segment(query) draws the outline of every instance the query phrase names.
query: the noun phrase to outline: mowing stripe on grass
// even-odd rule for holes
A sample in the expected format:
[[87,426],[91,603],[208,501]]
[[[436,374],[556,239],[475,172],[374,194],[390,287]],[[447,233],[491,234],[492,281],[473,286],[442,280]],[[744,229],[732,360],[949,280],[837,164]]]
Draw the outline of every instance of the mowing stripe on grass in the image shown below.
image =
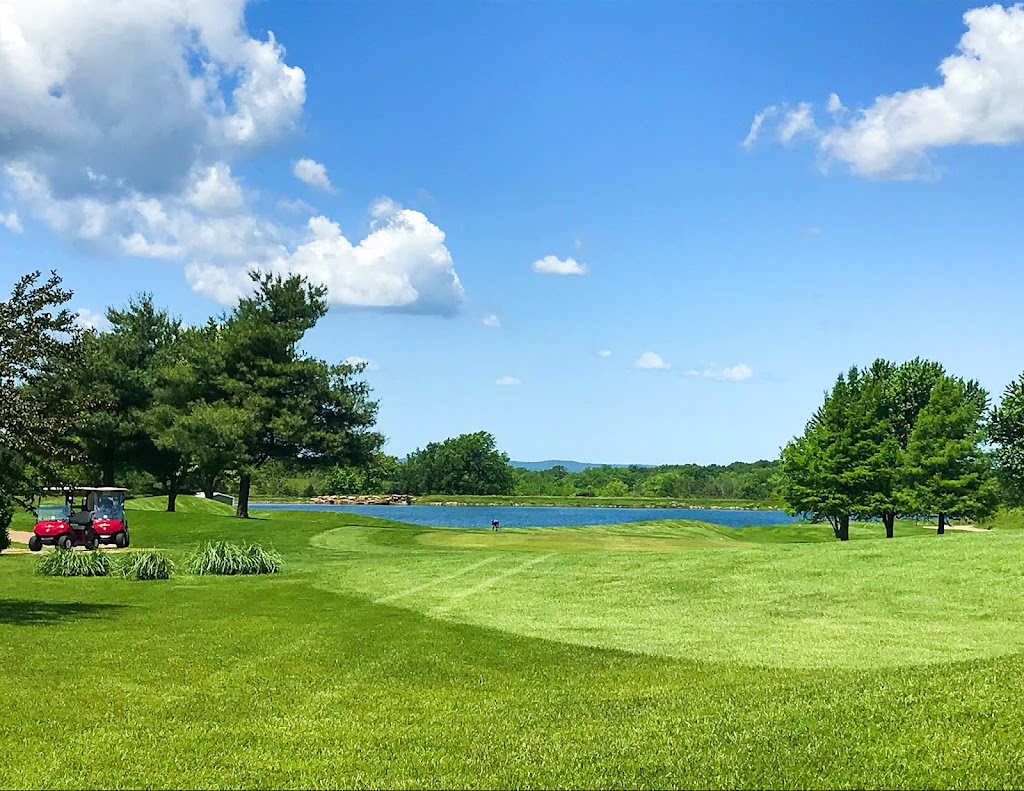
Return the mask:
[[436,578],[423,584],[415,586],[406,590],[373,600],[375,604],[383,604],[430,588],[455,579],[462,576],[498,559],[501,555],[494,555],[486,558],[470,565],[452,574]]
[[488,578],[477,584],[454,594],[450,596],[445,604],[435,608],[431,611],[435,614],[443,611],[464,598],[480,592],[504,579],[522,572],[531,567],[544,561],[558,553],[552,552],[541,556],[532,558],[524,563]]

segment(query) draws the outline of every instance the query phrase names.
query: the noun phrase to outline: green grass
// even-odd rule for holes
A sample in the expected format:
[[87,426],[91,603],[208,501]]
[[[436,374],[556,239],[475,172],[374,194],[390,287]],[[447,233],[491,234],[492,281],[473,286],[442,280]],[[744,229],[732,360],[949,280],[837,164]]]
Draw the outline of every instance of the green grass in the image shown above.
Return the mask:
[[[234,508],[218,501],[191,496],[179,495],[175,502],[176,513],[189,514],[215,514],[230,515],[234,513]],[[149,512],[156,511],[166,511],[167,497],[143,497],[128,500],[125,507],[128,512],[137,511]]]
[[884,541],[880,526],[855,525],[848,545],[833,541],[828,526],[732,529],[681,521],[600,527],[486,531],[411,527],[348,514],[268,512],[243,524],[221,513],[132,514],[132,547],[160,547],[179,563],[203,540],[272,544],[282,555],[288,574],[244,577],[177,576],[160,585],[134,585],[115,578],[63,579],[34,576],[32,555],[0,555],[0,660],[5,670],[0,738],[0,787],[849,787],[1016,787],[1024,773],[1019,735],[1024,729],[1024,583],[1019,572],[1024,532],[1012,529],[938,536],[911,523],[897,525],[897,539]]

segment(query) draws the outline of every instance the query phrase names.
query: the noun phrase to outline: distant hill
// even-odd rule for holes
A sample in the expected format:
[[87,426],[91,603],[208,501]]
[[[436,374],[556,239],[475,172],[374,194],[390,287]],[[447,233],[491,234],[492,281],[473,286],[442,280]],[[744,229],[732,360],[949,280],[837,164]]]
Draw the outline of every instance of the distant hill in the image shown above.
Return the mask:
[[[586,463],[569,460],[549,460],[530,462],[513,460],[508,463],[512,466],[532,471],[542,471],[547,470],[559,465],[563,466],[568,472],[578,472],[588,468],[605,466],[614,467],[626,467],[631,465],[623,464],[608,464]],[[636,465],[643,467],[652,466],[650,465]]]

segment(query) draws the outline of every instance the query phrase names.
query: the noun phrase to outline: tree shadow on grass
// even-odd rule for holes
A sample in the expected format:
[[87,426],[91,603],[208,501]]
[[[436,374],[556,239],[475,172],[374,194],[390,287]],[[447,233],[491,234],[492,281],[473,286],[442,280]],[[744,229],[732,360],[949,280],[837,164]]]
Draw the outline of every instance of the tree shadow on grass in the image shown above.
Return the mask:
[[125,609],[124,605],[68,602],[49,602],[29,600],[0,599],[0,625],[14,625],[18,626],[43,625],[101,617],[105,615],[116,615],[120,610]]

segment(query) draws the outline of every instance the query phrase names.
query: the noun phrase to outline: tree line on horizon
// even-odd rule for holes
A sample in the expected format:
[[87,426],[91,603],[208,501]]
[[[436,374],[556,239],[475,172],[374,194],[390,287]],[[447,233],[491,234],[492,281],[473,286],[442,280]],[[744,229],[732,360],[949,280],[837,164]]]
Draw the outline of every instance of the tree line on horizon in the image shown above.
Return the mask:
[[108,330],[81,330],[67,306],[72,296],[54,272],[46,281],[38,271],[20,278],[0,312],[0,527],[43,485],[90,482],[125,485],[138,494],[167,494],[170,511],[179,492],[226,490],[238,496],[236,515],[247,518],[250,495],[363,494],[569,496],[728,499],[775,503],[830,524],[839,540],[848,538],[850,520],[878,520],[890,537],[897,517],[935,515],[940,533],[947,518],[981,518],[1002,506],[1024,503],[1024,375],[1007,387],[1000,404],[991,406],[987,392],[975,381],[948,374],[940,363],[919,359],[899,364],[879,359],[866,368],[853,367],[839,377],[805,427],[774,460],[724,465],[599,466],[572,473],[560,465],[541,471],[513,468],[489,432],[481,431],[427,444],[401,461],[383,452],[385,438],[375,427],[378,406],[359,366],[327,363],[302,352],[302,339],[327,312],[325,289],[296,276],[253,275],[253,292],[229,311],[193,327],[154,305],[151,294],[132,297],[124,308],[107,308]]

